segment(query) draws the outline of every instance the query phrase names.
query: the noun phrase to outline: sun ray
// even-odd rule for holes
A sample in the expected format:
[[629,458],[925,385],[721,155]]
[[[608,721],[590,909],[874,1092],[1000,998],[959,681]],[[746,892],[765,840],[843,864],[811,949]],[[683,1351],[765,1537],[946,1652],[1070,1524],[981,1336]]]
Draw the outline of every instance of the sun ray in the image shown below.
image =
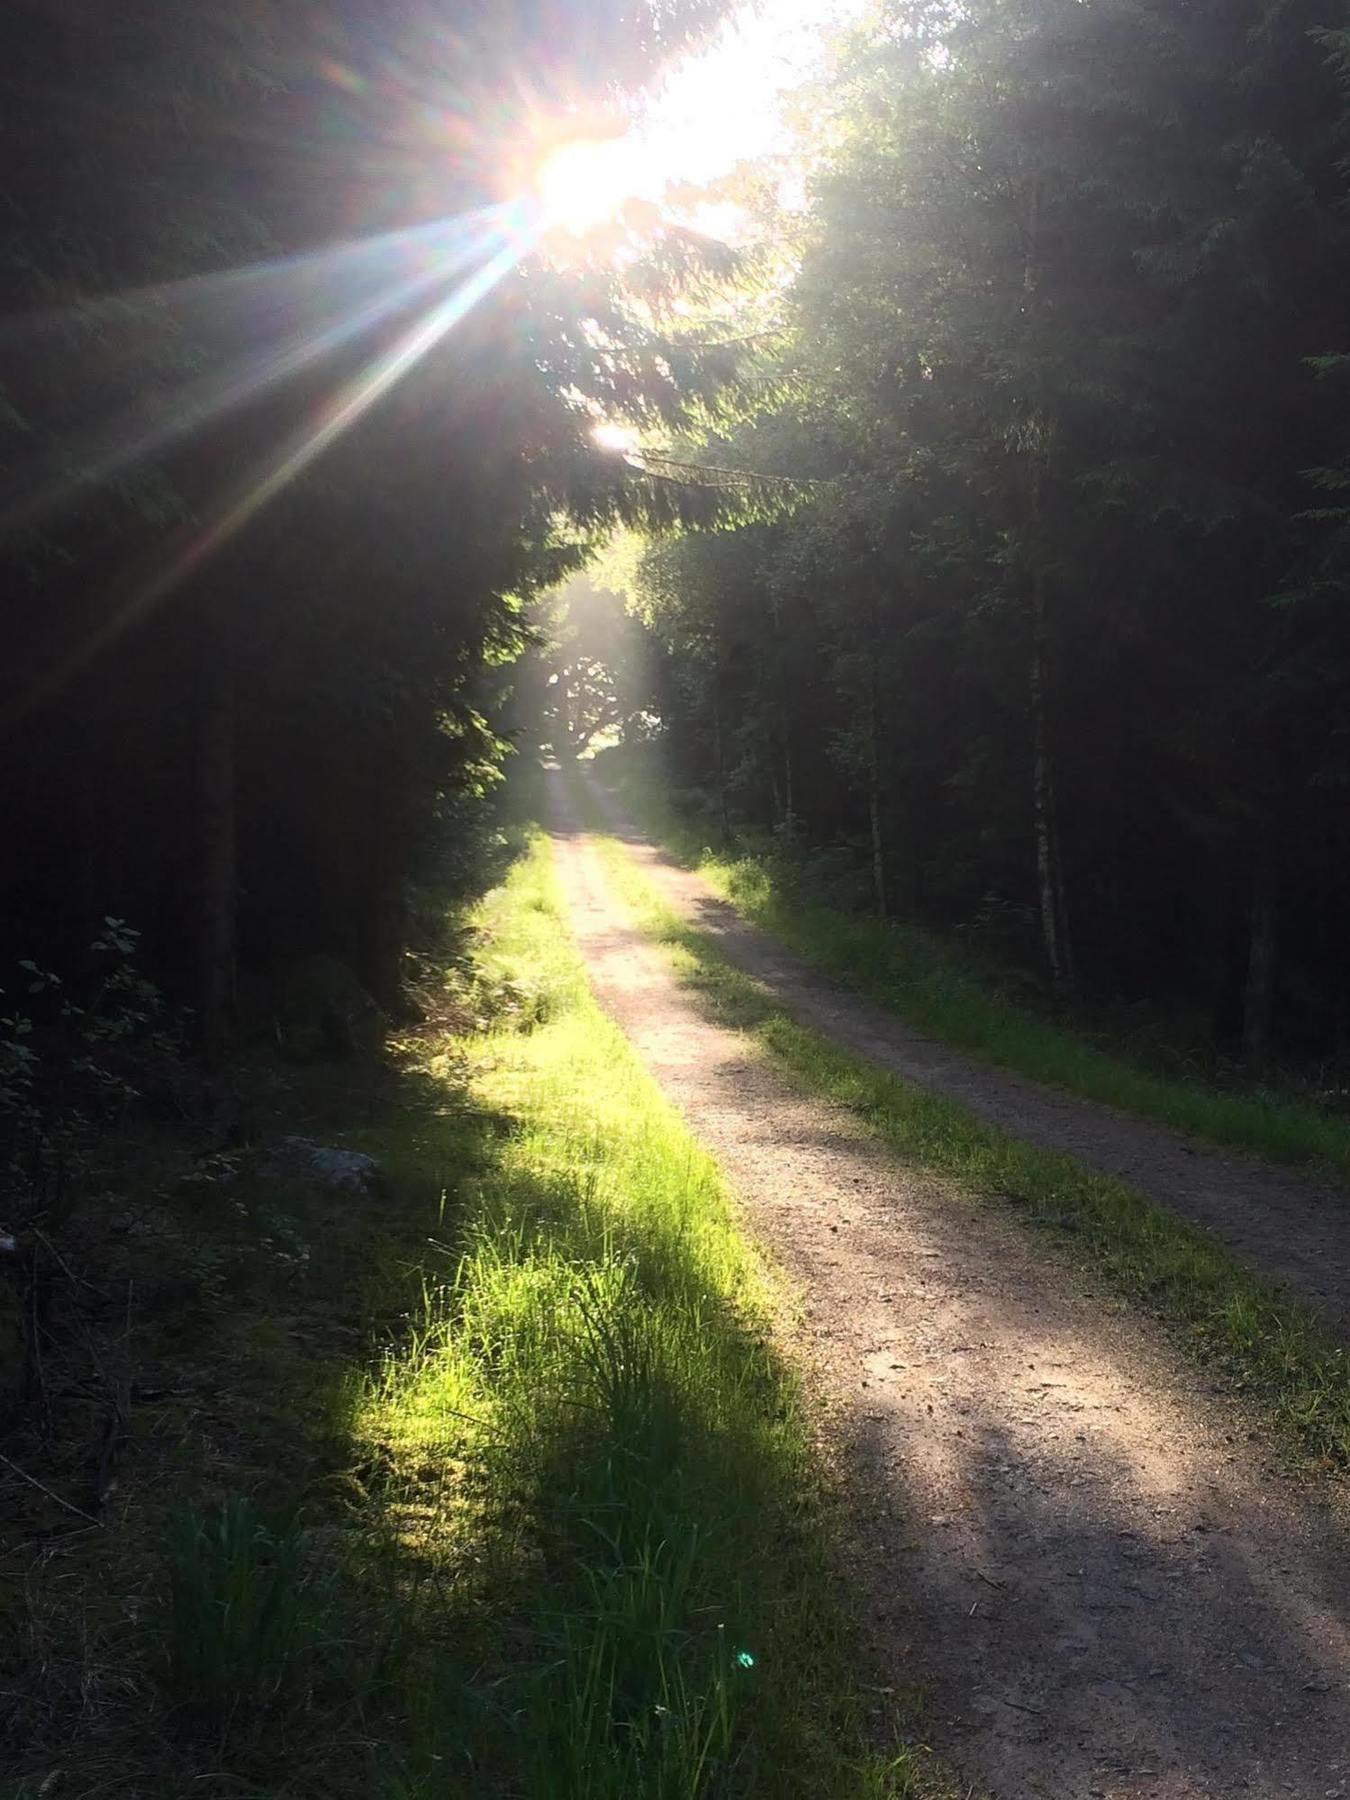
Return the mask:
[[334,281],[355,279],[363,270],[378,271],[390,258],[444,245],[456,233],[469,233],[491,226],[510,210],[509,203],[499,203],[379,234],[349,239],[308,250],[94,296],[82,296],[64,304],[0,317],[0,343],[7,347],[50,332],[134,317],[139,311],[154,319],[167,313],[179,321],[215,311],[224,304],[244,303],[265,311],[268,301],[290,308],[307,284],[318,294],[332,290]]
[[195,530],[152,576],[140,583],[71,654],[32,685],[10,713],[8,724],[28,715],[121,634],[163,601],[174,589],[236,535],[243,526],[310,465],[435,347],[521,260],[532,246],[536,235],[519,223],[482,267],[431,308],[328,402],[319,420],[294,433],[241,488],[218,505],[209,520]]
[[[270,387],[283,382],[406,307],[471,263],[494,241],[507,209],[499,207],[327,251],[295,262],[256,266],[272,282],[292,282],[284,311],[293,315],[304,298],[293,290],[297,274],[310,281],[321,269],[326,284],[317,304],[329,313],[243,363],[198,378],[143,408],[90,432],[80,447],[63,452],[61,474],[46,478],[37,470],[0,511],[0,535],[31,525],[71,500],[235,410]],[[215,300],[249,271],[226,271],[171,290],[155,290],[156,305],[174,304],[187,286],[198,299],[208,294]],[[142,300],[150,290],[98,304],[122,306]],[[413,273],[398,275],[398,265],[414,264]],[[362,299],[362,285],[375,291]]]

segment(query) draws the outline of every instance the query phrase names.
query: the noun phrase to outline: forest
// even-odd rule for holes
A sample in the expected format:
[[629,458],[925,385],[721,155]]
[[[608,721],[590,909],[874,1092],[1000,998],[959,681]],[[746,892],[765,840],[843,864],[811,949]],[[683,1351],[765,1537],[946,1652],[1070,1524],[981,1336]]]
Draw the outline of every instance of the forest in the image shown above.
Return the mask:
[[[567,59],[557,56],[550,7],[387,8],[377,29],[364,7],[132,6],[112,16],[44,1],[11,9],[4,28],[3,123],[7,208],[0,466],[6,474],[3,715],[6,723],[4,954],[67,967],[111,916],[127,921],[210,1055],[221,1054],[248,1008],[247,986],[317,952],[341,958],[382,1005],[395,1003],[407,879],[430,858],[460,856],[503,750],[494,721],[530,593],[555,583],[607,526],[674,510],[590,441],[597,407],[675,426],[726,378],[716,359],[680,349],[660,296],[701,280],[714,257],[676,232],[650,249],[642,314],[599,258],[546,268],[525,255],[532,225],[512,191],[531,146],[640,76],[708,22],[698,3],[653,13],[587,6]],[[420,378],[390,389],[415,352]]]
[[1344,1484],[1350,1465],[1350,1250],[1342,1224],[1350,1145],[1350,0],[388,0],[10,0],[0,32],[0,1800],[349,1800],[939,1800],[1338,1793],[1350,1720]]
[[[877,911],[980,932],[1063,992],[1155,1002],[1247,1057],[1334,1062],[1347,1020],[1344,684],[1347,38],[1325,10],[1293,4],[1177,7],[1102,3],[892,7],[800,105],[808,197],[790,206],[762,170],[738,180],[756,229],[740,251],[673,227],[644,240],[645,272],[620,278],[595,249],[569,265],[521,263],[378,407],[318,453],[326,421],[419,315],[422,288],[502,243],[494,170],[554,106],[596,105],[709,23],[693,6],[625,49],[596,8],[586,18],[607,59],[590,93],[584,44],[565,68],[547,51],[523,116],[482,119],[473,102],[548,27],[519,13],[446,27],[415,6],[385,40],[337,6],[286,33],[208,5],[92,27],[83,7],[16,10],[4,106],[10,210],[5,374],[7,755],[5,954],[50,963],[81,953],[108,915],[124,919],[217,1050],[299,958],[339,956],[384,1006],[396,998],[409,876],[468,841],[511,734],[531,733],[528,607],[622,526],[659,529],[619,583],[643,646],[599,674],[627,690],[607,709],[659,733],[679,786],[700,789],[718,824],[769,828],[800,847],[851,854]],[[435,122],[386,98],[422,41],[464,98]],[[637,453],[605,450],[590,435],[596,417],[636,430]]]
[[732,430],[687,453],[711,466],[769,477],[739,528],[662,539],[609,575],[649,636],[645,697],[677,785],[698,790],[716,826],[760,828],[854,870],[854,904],[975,934],[1062,993],[1153,1005],[1187,1037],[1248,1058],[1334,1063],[1345,1047],[1347,540],[1346,166],[1350,42],[1324,6],[1148,6],[1124,3],[896,8],[848,49],[828,88],[806,102],[818,144],[808,202],[774,241],[780,334],[753,372],[766,397]]

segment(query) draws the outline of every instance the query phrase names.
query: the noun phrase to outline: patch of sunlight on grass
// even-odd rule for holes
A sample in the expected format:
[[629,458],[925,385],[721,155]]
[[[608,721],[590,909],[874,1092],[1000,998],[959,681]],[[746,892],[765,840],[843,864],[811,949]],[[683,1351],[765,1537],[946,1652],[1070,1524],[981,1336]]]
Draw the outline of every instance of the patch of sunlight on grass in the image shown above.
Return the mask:
[[710,940],[669,907],[615,839],[598,834],[594,839],[610,880],[646,934],[666,946],[678,974],[729,1024],[748,1033],[793,1081],[848,1108],[907,1159],[958,1181],[965,1188],[1015,1205],[1019,1213],[1068,1242],[1125,1293],[1183,1327],[1191,1349],[1269,1406],[1304,1454],[1340,1467],[1350,1466],[1350,1358],[1310,1311],[1277,1289],[1252,1276],[1207,1233],[1109,1177],[1088,1169],[1067,1155],[1035,1148],[973,1118],[960,1106],[879,1070],[781,1012],[769,990],[730,965]]
[[[495,1121],[492,1153],[466,1182],[457,1221],[429,1262],[412,1328],[353,1398],[354,1429],[383,1485],[393,1530],[424,1557],[434,1589],[478,1610],[482,1664],[474,1683],[497,1722],[472,1791],[564,1800],[697,1800],[697,1796],[878,1797],[940,1792],[929,1758],[876,1728],[855,1683],[856,1649],[831,1569],[832,1518],[793,1379],[770,1344],[772,1284],[734,1223],[715,1168],[593,1000],[564,925],[546,841],[540,839],[478,914],[478,955],[501,990],[533,997],[499,1026],[423,1052],[425,1070],[466,1069],[472,1102]],[[433,1777],[400,1793],[443,1794]]]

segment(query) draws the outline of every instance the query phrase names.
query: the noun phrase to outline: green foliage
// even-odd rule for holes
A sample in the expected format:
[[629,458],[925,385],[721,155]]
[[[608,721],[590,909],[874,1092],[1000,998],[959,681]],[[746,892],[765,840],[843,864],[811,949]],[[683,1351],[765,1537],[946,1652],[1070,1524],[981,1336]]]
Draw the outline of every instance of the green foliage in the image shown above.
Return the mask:
[[532,611],[538,646],[517,674],[517,701],[533,732],[541,733],[556,755],[567,760],[587,752],[600,741],[628,738],[642,733],[649,698],[649,643],[641,624],[626,608],[620,595],[586,574],[578,574],[564,588],[542,598]]
[[135,960],[139,935],[121,919],[109,917],[90,945],[85,967],[66,979],[25,957],[16,965],[23,992],[0,1020],[0,1136],[4,1149],[9,1223],[70,1205],[77,1195],[80,1179],[97,1137],[140,1097],[136,1081],[147,1060],[171,1061],[179,1054],[176,1039],[165,1026],[163,995],[138,971]]
[[[6,169],[0,361],[0,464],[6,471],[0,697],[17,778],[0,799],[0,835],[32,852],[7,861],[0,949],[63,968],[104,910],[136,917],[156,979],[193,1006],[214,1054],[225,1046],[235,965],[263,975],[310,952],[342,957],[386,1007],[396,1003],[408,877],[449,860],[447,822],[469,841],[508,744],[498,729],[512,665],[525,645],[521,603],[576,571],[596,536],[624,521],[659,527],[708,512],[705,502],[645,476],[591,441],[597,413],[687,431],[715,418],[738,359],[693,341],[680,307],[725,276],[726,253],[672,228],[618,272],[613,256],[527,254],[406,376],[357,420],[370,376],[505,242],[484,224],[527,193],[531,143],[562,116],[604,108],[714,23],[722,0],[587,6],[560,43],[549,9],[469,0],[448,35],[435,6],[404,4],[373,37],[341,7],[244,9],[209,0],[102,16],[75,0],[19,0],[0,29],[0,142]],[[487,246],[459,265],[453,252],[482,233]],[[351,421],[310,463],[337,418]]]
[[963,8],[891,0],[843,46],[839,67],[813,97],[812,177],[773,399],[729,437],[725,455],[801,483],[793,508],[734,530],[653,545],[635,581],[643,616],[666,655],[654,692],[676,785],[701,789],[719,825],[771,830],[854,860],[876,911],[962,928],[993,912],[1030,922],[1013,947],[1067,989],[1075,972],[1091,997],[1155,998],[1209,1017],[1212,1040],[1261,1062],[1275,1042],[1296,1056],[1340,1054],[1350,977],[1339,920],[1348,872],[1338,823],[1347,781],[1346,532],[1337,502],[1347,447],[1334,296],[1350,277],[1343,38],[1305,1],[1178,9],[1148,0],[986,0]]
[[1010,930],[988,917],[963,942],[907,923],[869,918],[857,863],[844,852],[826,858],[746,841],[712,850],[707,814],[679,815],[638,771],[610,761],[604,773],[618,776],[624,798],[648,827],[745,917],[787,945],[801,960],[878,1003],[920,1030],[981,1059],[1219,1144],[1350,1183],[1350,1122],[1299,1086],[1253,1085],[1249,1078],[1223,1085],[1207,1046],[1182,1046],[1167,1034],[1141,1045],[1141,1032],[1099,1027],[1048,1011],[1034,981],[1008,958],[1025,936],[1025,920],[1014,921]]
[[675,1797],[910,1792],[918,1761],[868,1759],[859,1746],[850,1652],[826,1559],[827,1517],[794,1384],[769,1344],[770,1294],[754,1255],[731,1222],[715,1171],[589,994],[577,956],[563,935],[544,842],[482,911],[487,966],[509,990],[541,985],[550,998],[533,1027],[509,1011],[491,1034],[466,1045],[471,1091],[512,1123],[446,1274],[429,1285],[410,1350],[393,1355],[357,1404],[358,1434],[394,1460],[390,1501],[413,1529],[425,1503],[402,1472],[430,1462],[461,1471],[455,1492],[441,1496],[425,1549],[450,1572],[473,1558],[493,1588],[520,1586],[509,1658],[489,1669],[523,1719],[514,1777],[530,1795]]

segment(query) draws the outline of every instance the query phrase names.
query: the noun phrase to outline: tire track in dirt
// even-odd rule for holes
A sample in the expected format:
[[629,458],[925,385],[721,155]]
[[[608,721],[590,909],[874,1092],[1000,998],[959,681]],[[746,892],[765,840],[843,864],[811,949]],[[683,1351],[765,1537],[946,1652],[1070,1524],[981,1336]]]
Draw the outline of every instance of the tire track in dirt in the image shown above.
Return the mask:
[[1071,1155],[1207,1228],[1223,1245],[1266,1278],[1282,1282],[1350,1336],[1350,1195],[1289,1170],[1221,1150],[1175,1131],[976,1060],[924,1036],[884,1009],[815,975],[714,895],[697,873],[679,866],[631,825],[608,792],[590,780],[591,795],[628,851],[667,901],[713,940],[732,963],[771,987],[784,1009],[877,1065],[954,1100],[975,1116],[1027,1142]]
[[803,1345],[849,1469],[853,1570],[867,1601],[879,1685],[928,1687],[933,1741],[972,1781],[1002,1800],[1215,1800],[1234,1795],[1350,1796],[1350,1554],[1334,1498],[1278,1472],[1274,1448],[1239,1405],[1211,1391],[1158,1330],[994,1213],[894,1161],[845,1114],[792,1090],[739,1035],[709,1021],[619,906],[554,777],[555,857],[573,928],[599,998],[733,1181],[754,1234],[773,1248],[804,1296]]

